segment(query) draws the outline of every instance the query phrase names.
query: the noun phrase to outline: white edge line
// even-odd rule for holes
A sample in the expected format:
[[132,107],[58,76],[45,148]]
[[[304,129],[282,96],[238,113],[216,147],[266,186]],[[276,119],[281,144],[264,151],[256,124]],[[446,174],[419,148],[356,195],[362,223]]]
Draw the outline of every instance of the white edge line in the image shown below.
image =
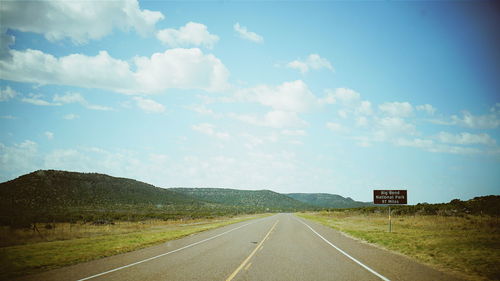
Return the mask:
[[385,281],[389,281],[391,280],[387,278],[370,268],[351,256],[341,249],[336,246],[326,239],[307,224],[301,220],[297,219],[300,222],[305,225],[313,232],[317,235],[327,243],[338,251],[352,260],[367,270],[381,279]]
[[133,263],[106,271],[101,273],[97,274],[77,280],[78,281],[82,281],[87,280],[107,274],[113,272],[130,267],[164,256],[177,252],[208,241],[236,230],[249,225],[255,223],[255,221],[232,229],[211,237],[191,244],[182,247],[172,251],[155,256]]

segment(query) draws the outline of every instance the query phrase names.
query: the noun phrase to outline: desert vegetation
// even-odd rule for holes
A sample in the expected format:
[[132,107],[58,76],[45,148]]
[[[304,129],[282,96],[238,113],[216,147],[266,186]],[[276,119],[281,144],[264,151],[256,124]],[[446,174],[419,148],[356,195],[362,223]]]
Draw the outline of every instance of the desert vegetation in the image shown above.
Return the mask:
[[18,229],[5,226],[0,228],[0,280],[5,280],[20,275],[31,274],[46,270],[130,251],[176,239],[195,233],[267,215],[262,215],[247,215],[235,217],[223,217],[208,219],[150,220],[135,222],[103,222],[49,223],[37,224],[38,231],[26,228]]
[[500,196],[485,196],[466,201],[455,199],[448,203],[436,204],[422,204],[392,207],[393,233],[387,233],[387,208],[331,194],[282,194],[267,190],[244,190],[209,188],[173,188],[165,189],[130,179],[113,177],[100,174],[46,170],[40,170],[0,184],[0,278],[27,274],[138,249],[201,231],[260,216],[255,214],[279,212],[301,212],[300,216],[314,220],[358,238],[404,254],[471,279],[500,279],[498,268],[500,242]]
[[343,210],[332,210],[310,213],[299,213],[299,216],[312,220],[341,231],[351,236],[403,254],[466,279],[473,280],[500,280],[500,271],[498,265],[500,261],[500,222],[498,214],[498,202],[499,196],[477,198],[469,201],[455,200],[446,204],[421,204],[413,206],[392,207],[392,232],[388,233],[388,207],[377,207]]

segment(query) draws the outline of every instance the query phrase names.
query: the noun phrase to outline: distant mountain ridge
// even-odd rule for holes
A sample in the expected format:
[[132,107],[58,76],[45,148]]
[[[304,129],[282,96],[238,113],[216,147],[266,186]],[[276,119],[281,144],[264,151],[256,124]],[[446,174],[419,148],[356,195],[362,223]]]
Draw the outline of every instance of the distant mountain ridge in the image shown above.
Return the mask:
[[301,202],[283,194],[268,190],[242,190],[222,188],[170,188],[170,190],[196,198],[202,201],[226,205],[232,205],[248,207],[253,206],[271,211],[295,211],[305,209],[313,209],[313,206],[303,202]]
[[[85,173],[51,170],[39,170],[0,184],[0,224],[13,224],[18,222],[22,225],[35,221],[82,221],[105,219],[139,220],[148,218],[171,219],[177,218],[217,216],[246,213],[273,212],[291,212],[307,210],[317,210],[326,207],[330,208],[355,207],[357,203],[350,198],[346,199],[337,195],[329,195],[343,204],[321,203],[317,200],[305,200],[313,195],[303,196],[287,195],[267,190],[243,190],[220,188],[162,188],[131,179],[115,177],[103,174],[93,173]],[[346,201],[354,204],[349,207]]]
[[360,207],[373,206],[373,203],[356,201],[349,197],[346,198],[339,195],[324,193],[289,193],[284,195],[286,195],[294,199],[313,206],[324,208],[353,208]]
[[[362,212],[383,212],[387,206],[376,206],[370,203],[357,201],[337,195],[324,193],[298,193],[282,194],[267,190],[243,190],[216,188],[177,188],[165,189],[135,180],[94,173],[84,173],[50,170],[39,170],[0,184],[0,225],[9,225],[15,227],[30,227],[36,222],[99,222],[116,220],[133,221],[151,219],[169,220],[173,219],[200,218],[269,212],[290,212],[328,209],[368,207],[358,210]],[[500,195],[491,195],[474,198],[466,201],[455,199],[448,203],[393,206],[393,214],[453,215],[491,215],[498,216],[500,212]]]
[[0,184],[0,224],[15,225],[24,227],[33,222],[70,221],[91,221],[103,219],[110,220],[114,219],[137,220],[148,218],[157,218],[166,219],[190,216],[189,212],[201,216],[200,209],[207,209],[209,204],[179,193],[127,178],[119,178],[97,173],[84,173],[50,170],[39,170]]
[[114,177],[107,175],[95,173],[83,173],[52,170],[41,170],[21,176],[13,180],[6,182],[0,184],[0,198],[12,198],[18,203],[41,205],[43,204],[80,206],[118,204],[189,204],[198,203],[196,199],[169,190],[131,179]]

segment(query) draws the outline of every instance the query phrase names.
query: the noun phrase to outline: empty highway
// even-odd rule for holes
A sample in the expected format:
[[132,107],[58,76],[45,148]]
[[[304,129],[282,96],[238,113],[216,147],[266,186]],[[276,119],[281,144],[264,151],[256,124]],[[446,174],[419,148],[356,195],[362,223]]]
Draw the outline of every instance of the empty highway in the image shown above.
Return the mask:
[[25,277],[20,280],[142,280],[146,281],[169,280],[287,280],[410,280],[457,280],[451,276],[397,254],[349,238],[334,230],[316,223],[296,217],[292,214],[279,214],[272,216],[239,223],[200,233],[152,247],[46,272],[41,274]]

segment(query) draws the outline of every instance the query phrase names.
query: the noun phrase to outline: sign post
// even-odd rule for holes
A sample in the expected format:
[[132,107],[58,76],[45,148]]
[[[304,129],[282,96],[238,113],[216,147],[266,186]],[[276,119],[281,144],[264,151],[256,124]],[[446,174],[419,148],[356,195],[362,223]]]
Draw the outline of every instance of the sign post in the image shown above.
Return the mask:
[[374,198],[373,200],[374,204],[388,205],[389,207],[389,232],[392,232],[391,211],[391,205],[407,204],[407,190],[374,190],[373,192]]

